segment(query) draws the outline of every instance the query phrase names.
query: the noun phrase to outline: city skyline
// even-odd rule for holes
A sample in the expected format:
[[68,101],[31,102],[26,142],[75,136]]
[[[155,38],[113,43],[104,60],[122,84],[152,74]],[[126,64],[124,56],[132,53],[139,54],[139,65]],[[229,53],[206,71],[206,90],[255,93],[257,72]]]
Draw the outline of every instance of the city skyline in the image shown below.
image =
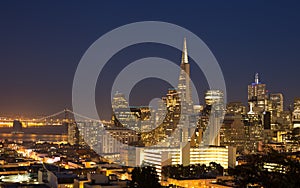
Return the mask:
[[[143,11],[138,10],[146,5],[137,3],[133,5],[115,6],[111,4],[87,5],[60,3],[18,3],[2,2],[1,11],[3,28],[0,32],[2,44],[0,58],[1,64],[5,68],[0,77],[3,90],[0,95],[2,99],[0,105],[3,114],[50,114],[66,107],[71,108],[71,92],[73,76],[80,58],[91,43],[104,33],[125,23],[146,20],[162,20],[181,25],[186,27],[200,36],[213,52],[222,68],[227,85],[228,101],[240,101],[247,104],[247,85],[252,82],[254,73],[258,72],[270,93],[283,93],[286,107],[293,102],[293,98],[300,96],[300,89],[292,75],[297,75],[298,68],[297,63],[300,59],[296,51],[299,45],[298,24],[300,18],[297,12],[298,3],[285,4],[260,2],[259,6],[253,3],[236,3],[230,5],[224,2],[216,4],[189,3],[182,10],[180,3],[162,3],[160,7],[155,6],[156,10],[156,15],[151,14],[151,9],[155,5],[148,4],[149,8]],[[108,81],[104,85],[98,84],[97,91],[98,111],[108,117],[107,109],[111,108],[110,101],[110,92],[102,93],[102,89],[107,90],[115,75],[127,64],[142,57],[154,55],[164,57],[180,64],[181,52],[165,46],[138,46],[128,48],[116,55],[112,60],[118,67],[114,65],[102,77],[108,77]],[[136,87],[136,93],[146,90],[142,84],[146,84],[153,88],[158,85],[158,89],[151,94],[143,93],[146,99],[129,99],[131,103],[144,104],[148,102],[148,98],[155,96],[159,97],[166,93],[167,85],[156,80],[145,80]],[[197,87],[201,91],[202,97],[208,88],[200,70],[194,70],[191,61],[191,75],[197,75],[196,79],[200,80]],[[107,19],[102,18],[109,13],[107,9],[103,9],[104,6],[114,8],[118,13]],[[198,24],[191,24],[186,20],[195,20]],[[79,14],[87,10],[89,10],[89,14]],[[172,9],[168,9],[169,5]],[[132,98],[136,98],[134,94]]]
[[300,24],[300,2],[262,1],[257,0],[251,1],[185,2],[179,1],[149,2],[131,1],[85,2],[75,1],[0,1],[0,63],[0,187],[86,188],[105,187],[116,188],[217,187],[300,187],[300,89],[297,77],[300,70]]
[[[45,116],[47,117],[49,114],[53,115],[53,113],[46,114],[35,112],[30,113],[32,114],[21,113],[13,114],[7,113],[3,113],[3,117],[7,117],[18,118],[22,117],[23,118],[37,118]],[[250,111],[251,107],[250,106],[249,100],[246,99],[242,101],[233,100],[231,101],[227,101],[226,105],[232,103],[237,103],[241,102]],[[284,93],[279,92],[273,93],[272,93],[268,91],[265,83],[259,82],[259,84],[261,84],[265,85],[266,96],[264,97],[272,97],[272,95],[280,94],[284,101],[286,100],[284,97]],[[282,106],[283,110],[289,110],[293,109],[295,101],[300,97],[296,97],[292,100],[291,104],[287,105],[283,102]],[[201,100],[200,104],[193,104],[196,105],[205,105],[206,95],[207,92],[212,90],[208,89],[201,95],[200,102]],[[128,104],[129,107],[142,106],[148,107],[153,107],[153,106],[145,104],[138,104],[132,105]],[[250,83],[251,84],[247,86],[250,86],[254,84],[258,84],[256,82],[258,73],[254,74],[254,82]],[[64,108],[59,111],[60,112],[55,112],[54,114],[58,113],[62,113],[64,111],[73,111],[68,108]],[[165,95],[160,96],[160,97],[164,97],[168,92],[168,90],[172,89],[176,90],[178,88],[165,88],[166,92]],[[109,117],[110,118],[104,119],[99,119],[105,121],[110,120],[112,114],[110,112]],[[116,94],[119,94],[123,95],[123,93],[118,91],[117,92]],[[158,103],[157,105],[156,103],[154,107],[158,107]],[[127,101],[129,100],[124,96]],[[81,114],[80,114],[78,115],[85,116]],[[113,105],[112,103],[112,107],[113,109]],[[85,118],[89,118],[91,117],[87,117]],[[28,115],[29,117],[25,116]]]

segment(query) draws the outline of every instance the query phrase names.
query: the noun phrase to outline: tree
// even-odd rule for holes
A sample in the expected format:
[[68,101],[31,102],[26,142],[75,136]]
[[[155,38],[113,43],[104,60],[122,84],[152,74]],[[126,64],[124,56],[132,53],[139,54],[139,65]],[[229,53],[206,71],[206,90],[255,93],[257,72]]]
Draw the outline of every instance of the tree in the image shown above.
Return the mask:
[[[249,184],[255,184],[260,185],[264,187],[288,187],[290,188],[295,187],[299,187],[300,183],[300,163],[296,160],[292,159],[288,154],[279,153],[271,149],[267,154],[258,154],[250,155],[246,156],[246,164],[240,165],[234,169],[229,172],[235,177],[236,183],[241,187],[245,187]],[[272,168],[266,168],[266,164],[272,164]]]
[[210,177],[210,178],[218,176],[223,174],[224,169],[221,165],[214,162],[211,162],[209,166],[204,165],[206,164],[201,164],[189,165],[185,166],[181,164],[165,166],[162,169],[162,175],[163,179],[172,178],[178,179],[191,178],[196,178],[194,179],[201,178]]
[[219,175],[223,175],[224,169],[221,165],[215,162],[210,162],[209,166],[211,167],[214,172],[215,170],[215,173]]
[[147,167],[135,167],[131,173],[132,180],[130,184],[130,187],[143,188],[157,188],[161,187],[159,181],[158,175],[157,175],[155,167],[145,166]]

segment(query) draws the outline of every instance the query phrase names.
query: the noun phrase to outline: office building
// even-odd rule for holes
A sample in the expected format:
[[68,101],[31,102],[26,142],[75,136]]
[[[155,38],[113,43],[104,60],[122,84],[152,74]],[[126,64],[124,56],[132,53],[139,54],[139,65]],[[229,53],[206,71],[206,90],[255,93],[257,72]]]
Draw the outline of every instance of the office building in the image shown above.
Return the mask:
[[255,75],[255,81],[249,85],[248,86],[248,99],[249,107],[252,103],[253,111],[256,112],[260,112],[260,113],[266,110],[267,106],[267,97],[266,84],[264,84],[259,81],[259,76],[257,72]]
[[295,98],[294,101],[294,108],[292,114],[292,120],[293,128],[296,128],[300,127],[300,98]]
[[208,90],[205,95],[205,100],[206,106],[209,110],[208,111],[209,121],[207,127],[205,127],[204,135],[203,137],[204,145],[214,145],[219,146],[220,144],[220,131],[219,133],[222,124],[224,113],[225,115],[224,95],[222,91],[218,90]]
[[125,166],[135,167],[136,166],[141,166],[143,162],[144,158],[144,147],[137,147],[125,145],[123,145],[120,150],[120,164],[121,164]]
[[235,146],[237,149],[237,151],[242,152],[244,151],[245,143],[245,130],[244,126],[243,117],[241,114],[232,114],[230,113],[225,115],[224,119],[220,132],[220,145],[225,146]]
[[124,108],[128,108],[128,103],[126,98],[124,94],[119,92],[116,92],[113,97],[112,104],[112,108],[115,109]]
[[271,114],[271,121],[272,123],[276,123],[278,118],[280,118],[281,114],[283,111],[283,95],[280,93],[273,93],[269,95],[268,106],[268,110]]
[[188,57],[187,46],[186,38],[184,38],[183,46],[182,57],[180,67],[181,68],[179,77],[178,88],[178,92],[180,97],[182,109],[183,114],[184,113],[192,113],[193,106],[192,95],[191,83],[190,76],[190,65],[188,61]]
[[68,143],[72,145],[79,144],[80,140],[80,137],[79,130],[76,123],[74,122],[69,122],[71,123],[67,123],[68,129]]
[[98,138],[100,139],[99,145],[100,143],[101,145],[100,147],[101,151],[100,153],[106,154],[109,154],[120,153],[120,148],[123,144],[128,145],[130,145],[138,141],[139,139],[139,135],[134,130],[128,129],[121,127],[115,127],[113,128],[106,128],[105,131],[101,131],[101,133]]
[[163,166],[181,164],[185,166],[187,165],[202,164],[209,165],[210,162],[214,162],[218,163],[226,169],[229,167],[234,167],[236,163],[236,148],[231,146],[227,147],[228,146],[208,146],[192,147],[188,144],[183,145],[176,147],[158,147],[146,148],[144,151],[144,160],[145,164],[156,167],[157,172],[160,178],[161,176],[161,171]]
[[263,133],[264,127],[262,123],[262,115],[254,113],[250,113],[250,111],[244,119],[243,119],[245,131],[245,151],[252,152],[256,152],[258,151],[259,141],[260,143],[263,139]]
[[181,164],[185,165],[189,165],[190,155],[190,150],[189,152],[190,147],[189,144],[185,144],[187,145],[182,145],[175,147],[156,147],[146,148],[144,151],[144,163],[147,165],[154,166],[156,169],[159,178],[161,178],[161,174],[162,168],[163,166]]
[[[190,164],[204,164],[208,166],[210,162],[215,162],[219,164],[226,169],[227,169],[229,165],[228,166],[229,163],[231,164],[235,163],[235,150],[230,151],[228,148],[229,147],[221,146],[199,146],[201,147],[194,148],[190,148]],[[229,155],[232,161],[229,162],[229,157]],[[232,150],[235,147],[231,147]]]

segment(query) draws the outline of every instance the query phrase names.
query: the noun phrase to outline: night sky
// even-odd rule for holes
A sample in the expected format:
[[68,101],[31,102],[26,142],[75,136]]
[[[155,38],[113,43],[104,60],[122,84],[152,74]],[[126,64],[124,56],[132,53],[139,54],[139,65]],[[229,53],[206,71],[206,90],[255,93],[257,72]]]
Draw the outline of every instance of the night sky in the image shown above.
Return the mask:
[[[49,114],[57,112],[66,107],[71,108],[73,79],[76,68],[82,56],[89,46],[102,35],[115,28],[132,22],[153,20],[173,23],[186,28],[196,34],[206,43],[217,59],[223,71],[227,86],[228,101],[241,101],[246,103],[247,93],[247,85],[253,81],[255,72],[260,73],[261,81],[267,84],[268,92],[283,92],[285,99],[285,106],[289,105],[295,97],[300,96],[300,87],[299,82],[300,64],[300,4],[296,1],[283,1],[279,2],[258,0],[249,2],[241,1],[206,1],[195,3],[191,3],[184,1],[147,1],[110,1],[106,3],[99,1],[78,2],[74,1],[0,1],[0,56],[1,68],[0,78],[1,82],[0,99],[0,115],[13,114],[33,115],[38,114]],[[130,46],[114,56],[98,79],[96,97],[98,110],[102,118],[109,118],[110,110],[110,86],[117,74],[129,63],[140,58],[151,56],[159,56],[180,63],[180,51],[161,45],[145,45]],[[145,105],[152,97],[161,97],[167,90],[168,85],[159,79],[142,80],[133,90],[130,99],[130,105]],[[198,91],[203,93],[207,88],[207,84],[200,70],[193,69],[192,63],[192,78],[200,81],[196,83]]]

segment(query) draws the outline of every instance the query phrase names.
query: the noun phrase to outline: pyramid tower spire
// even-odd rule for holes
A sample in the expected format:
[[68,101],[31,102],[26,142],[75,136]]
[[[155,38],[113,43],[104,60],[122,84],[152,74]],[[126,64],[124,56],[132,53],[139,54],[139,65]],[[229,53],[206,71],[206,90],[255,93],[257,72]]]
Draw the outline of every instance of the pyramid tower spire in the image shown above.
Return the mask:
[[182,59],[181,64],[188,63],[188,58],[187,47],[186,38],[184,38],[183,46],[182,55]]

